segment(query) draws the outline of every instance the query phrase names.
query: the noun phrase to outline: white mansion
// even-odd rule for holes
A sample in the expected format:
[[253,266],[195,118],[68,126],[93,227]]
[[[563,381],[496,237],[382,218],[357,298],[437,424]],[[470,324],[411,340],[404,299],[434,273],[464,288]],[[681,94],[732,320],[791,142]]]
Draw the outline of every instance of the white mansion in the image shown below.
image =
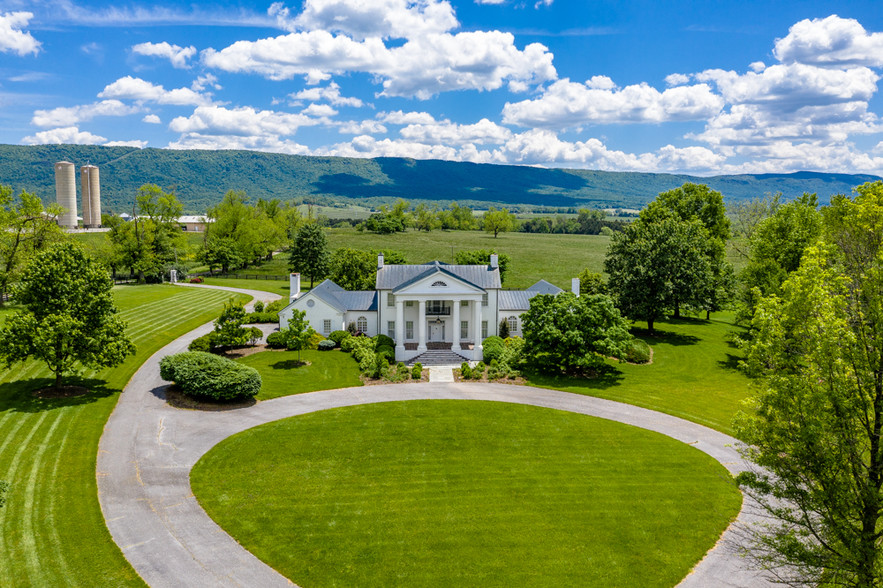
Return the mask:
[[[410,361],[430,349],[449,349],[464,359],[482,359],[482,339],[498,333],[499,322],[506,319],[511,335],[521,335],[520,315],[528,309],[530,299],[537,294],[558,294],[562,289],[542,280],[525,290],[502,290],[497,255],[492,255],[489,265],[451,265],[436,261],[420,265],[385,265],[383,256],[379,254],[374,291],[348,291],[327,279],[308,292],[300,294],[300,274],[291,274],[290,303],[279,313],[280,327],[286,328],[294,309],[305,311],[307,320],[316,331],[326,336],[336,330],[344,330],[351,322],[360,331],[372,336],[383,332],[395,341],[396,361]],[[578,281],[574,285],[578,293]]]

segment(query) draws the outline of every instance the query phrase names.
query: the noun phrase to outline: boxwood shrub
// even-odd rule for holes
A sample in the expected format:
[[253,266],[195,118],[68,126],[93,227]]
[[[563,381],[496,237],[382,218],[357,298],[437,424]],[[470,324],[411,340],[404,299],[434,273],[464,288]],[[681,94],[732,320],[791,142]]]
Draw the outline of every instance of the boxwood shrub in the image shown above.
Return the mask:
[[343,340],[352,336],[348,331],[342,330],[338,330],[330,333],[328,339],[334,342],[339,346]]
[[160,363],[160,374],[163,379],[175,382],[185,394],[192,397],[216,400],[237,400],[254,397],[261,390],[261,377],[257,370],[220,356],[198,351],[181,353],[164,357]]
[[497,336],[491,336],[483,340],[482,344],[483,348],[483,360],[485,363],[489,363],[494,360],[499,360],[503,355],[505,347],[503,339]]
[[193,340],[188,346],[188,351],[193,351],[210,352],[212,348],[216,346],[214,341],[215,337],[215,332],[211,332]]
[[335,349],[336,344],[333,340],[328,339],[320,342],[319,341],[318,348],[319,351],[327,351]]
[[411,375],[412,379],[417,380],[421,379],[423,367],[421,363],[417,362],[412,366],[411,371]]
[[269,334],[266,339],[266,343],[269,348],[277,349],[281,349],[286,347],[285,336],[281,331],[276,331]]
[[382,346],[387,346],[394,347],[395,343],[393,339],[385,334],[379,334],[372,338],[375,340],[376,346],[378,349]]

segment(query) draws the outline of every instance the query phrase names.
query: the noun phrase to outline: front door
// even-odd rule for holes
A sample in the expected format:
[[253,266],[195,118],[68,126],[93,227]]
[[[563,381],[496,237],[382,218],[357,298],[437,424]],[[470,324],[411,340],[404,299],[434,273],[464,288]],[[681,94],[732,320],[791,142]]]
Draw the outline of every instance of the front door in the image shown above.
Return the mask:
[[444,323],[441,324],[433,322],[434,323],[430,323],[429,336],[429,341],[434,342],[440,342],[444,341]]

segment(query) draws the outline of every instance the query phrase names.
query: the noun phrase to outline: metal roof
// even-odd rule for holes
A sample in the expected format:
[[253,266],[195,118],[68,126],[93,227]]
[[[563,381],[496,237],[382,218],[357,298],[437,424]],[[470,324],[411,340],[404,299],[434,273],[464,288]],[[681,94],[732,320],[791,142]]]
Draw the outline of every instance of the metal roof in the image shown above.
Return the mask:
[[556,295],[564,290],[544,280],[540,280],[525,290],[504,290],[499,292],[498,297],[498,305],[500,311],[506,311],[525,310],[529,309],[530,299],[539,294],[547,294]]
[[377,311],[377,293],[374,291],[347,291],[329,279],[327,279],[308,292],[341,312],[352,311]]
[[385,265],[377,271],[375,286],[377,290],[394,290],[412,282],[432,274],[437,271],[450,274],[472,285],[485,290],[502,288],[498,268],[492,268],[488,265],[456,265],[448,264],[438,261],[434,261],[426,264],[416,265]]

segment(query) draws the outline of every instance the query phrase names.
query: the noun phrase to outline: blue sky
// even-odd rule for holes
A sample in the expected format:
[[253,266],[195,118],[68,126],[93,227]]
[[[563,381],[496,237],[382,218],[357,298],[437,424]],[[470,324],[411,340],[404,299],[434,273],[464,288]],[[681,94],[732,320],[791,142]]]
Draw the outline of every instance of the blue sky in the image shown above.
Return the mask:
[[787,172],[801,170],[883,174],[883,101],[877,91],[883,68],[883,15],[878,2],[644,2],[567,0],[311,0],[273,3],[95,2],[71,0],[0,0],[0,144],[69,143],[212,149],[250,149],[309,155],[392,156],[625,171],[684,172],[695,174]]

